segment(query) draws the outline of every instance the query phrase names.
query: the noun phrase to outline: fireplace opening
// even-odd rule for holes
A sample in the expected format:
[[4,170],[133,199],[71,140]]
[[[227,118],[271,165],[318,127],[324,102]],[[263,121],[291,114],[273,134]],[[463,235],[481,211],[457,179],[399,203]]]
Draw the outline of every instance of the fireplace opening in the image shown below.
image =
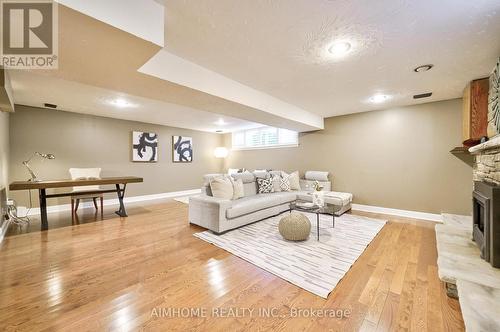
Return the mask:
[[500,186],[496,186],[485,182],[475,182],[473,194],[473,230],[472,234],[473,240],[480,249],[481,258],[489,262],[494,267],[500,267]]

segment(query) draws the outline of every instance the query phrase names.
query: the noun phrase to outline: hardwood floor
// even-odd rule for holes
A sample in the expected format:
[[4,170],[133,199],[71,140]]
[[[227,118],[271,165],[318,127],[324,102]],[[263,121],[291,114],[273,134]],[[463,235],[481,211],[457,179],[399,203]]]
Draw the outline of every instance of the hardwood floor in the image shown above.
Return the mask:
[[[108,220],[7,237],[0,246],[0,329],[32,331],[51,330],[91,331],[106,330],[174,330],[231,331],[238,330],[331,331],[387,331],[400,330],[423,331],[463,331],[464,327],[458,302],[447,297],[444,288],[437,275],[435,233],[430,222],[363,213],[354,213],[390,220],[332,293],[325,300],[293,285],[225,251],[192,236],[203,229],[187,224],[187,206],[176,201],[146,206],[129,208],[129,219],[107,216]],[[311,313],[330,313],[334,309],[343,310],[347,318],[311,317]],[[214,317],[224,313],[221,308],[233,317]],[[299,308],[302,317],[295,317]]]

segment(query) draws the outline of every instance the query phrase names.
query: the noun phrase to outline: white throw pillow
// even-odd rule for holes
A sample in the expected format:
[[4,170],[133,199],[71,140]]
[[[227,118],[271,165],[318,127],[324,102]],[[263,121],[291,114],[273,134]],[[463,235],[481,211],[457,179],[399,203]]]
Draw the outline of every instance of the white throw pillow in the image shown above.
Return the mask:
[[235,179],[231,178],[232,183],[233,187],[233,195],[232,199],[235,200],[244,197],[244,188],[242,179]]
[[210,182],[210,186],[212,193],[213,197],[232,200],[231,199],[233,198],[234,191],[232,182],[230,178],[226,177],[219,177],[212,179]]
[[283,178],[288,177],[288,179],[290,183],[290,190],[301,190],[300,185],[299,173],[300,172],[296,171],[289,174],[285,173],[287,172],[282,172],[282,176]]
[[227,175],[228,174],[229,175],[236,174],[240,172],[240,169],[229,168],[228,171]]
[[300,182],[299,173],[300,172],[296,171],[292,173],[291,173],[289,178],[290,182],[290,189],[293,190],[300,190]]
[[274,175],[270,178],[272,179],[274,192],[280,192],[282,191],[280,186],[281,178],[280,176]]

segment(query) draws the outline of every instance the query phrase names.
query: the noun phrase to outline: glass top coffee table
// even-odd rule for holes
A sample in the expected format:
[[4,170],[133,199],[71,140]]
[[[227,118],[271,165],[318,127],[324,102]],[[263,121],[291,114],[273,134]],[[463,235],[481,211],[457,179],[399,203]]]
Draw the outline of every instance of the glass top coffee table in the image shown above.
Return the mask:
[[316,214],[317,224],[317,239],[319,242],[319,215],[332,215],[332,227],[335,227],[335,213],[339,211],[343,207],[337,205],[326,203],[322,207],[315,205],[311,207],[306,207],[301,204],[307,203],[305,204],[309,204],[311,203],[304,200],[297,200],[290,203],[290,214],[294,210],[303,212]]

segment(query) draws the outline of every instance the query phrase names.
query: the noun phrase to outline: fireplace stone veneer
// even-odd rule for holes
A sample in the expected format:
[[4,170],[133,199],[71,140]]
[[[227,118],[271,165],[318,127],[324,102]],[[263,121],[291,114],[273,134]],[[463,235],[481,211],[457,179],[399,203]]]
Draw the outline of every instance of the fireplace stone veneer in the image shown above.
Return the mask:
[[490,263],[494,267],[500,268],[500,135],[484,143],[475,146],[469,149],[469,152],[475,156],[475,160],[473,168],[474,189],[473,196],[473,224],[472,235],[473,239],[481,250],[481,257]]

